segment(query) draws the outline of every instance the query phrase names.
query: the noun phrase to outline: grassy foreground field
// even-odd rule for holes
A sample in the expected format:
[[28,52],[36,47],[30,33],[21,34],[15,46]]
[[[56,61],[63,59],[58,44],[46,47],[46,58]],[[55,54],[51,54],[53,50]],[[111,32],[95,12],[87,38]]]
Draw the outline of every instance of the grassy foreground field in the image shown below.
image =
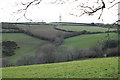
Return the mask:
[[13,62],[17,62],[15,61],[18,60],[21,56],[29,54],[30,55],[34,55],[36,51],[38,46],[41,44],[46,42],[47,44],[47,41],[41,40],[38,39],[24,34],[20,33],[3,33],[2,36],[2,41],[6,41],[4,40],[9,41],[15,41],[18,45],[20,48],[15,51],[17,53],[15,55],[6,57],[7,58]]
[[12,67],[2,68],[2,77],[5,78],[108,78],[117,77],[118,71],[118,57],[110,57],[108,58],[98,58],[82,60],[78,61],[75,61],[60,63],[45,64],[35,65],[26,66]]
[[[107,33],[101,33],[99,34],[93,34],[81,35],[69,38],[65,39],[63,43],[63,45],[70,47],[77,48],[91,48],[89,47],[100,45],[98,42],[103,42],[101,41],[105,40],[105,36],[107,36]],[[116,33],[110,33],[110,38],[113,39],[118,39],[118,34]]]
[[[89,32],[104,32],[108,30],[108,28],[104,28],[95,26],[57,26],[57,28],[70,31],[81,31],[85,30]],[[110,29],[110,31],[113,31],[117,29],[115,29]]]

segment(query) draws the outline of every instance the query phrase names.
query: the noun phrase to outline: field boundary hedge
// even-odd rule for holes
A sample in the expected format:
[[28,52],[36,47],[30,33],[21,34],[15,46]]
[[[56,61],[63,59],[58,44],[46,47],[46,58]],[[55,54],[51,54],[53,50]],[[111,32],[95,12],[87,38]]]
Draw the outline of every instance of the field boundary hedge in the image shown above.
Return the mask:
[[112,31],[100,32],[89,32],[85,30],[83,31],[71,31],[62,29],[55,27],[54,29],[61,31],[73,33],[71,34],[66,35],[65,34],[64,39],[77,36],[79,35],[92,34],[107,33],[114,33],[112,32],[117,33],[117,31]]
[[[24,31],[19,29],[20,28],[14,27],[15,28],[11,27],[5,27],[7,28],[3,27],[1,28],[3,29],[7,29],[10,31],[8,31],[2,30],[0,33],[24,33]],[[9,29],[14,29],[12,31],[10,30]]]
[[[54,29],[61,31],[68,32],[83,32],[81,31],[73,31],[62,29],[55,27]],[[87,31],[89,33],[103,33],[114,32],[118,32],[116,31],[111,31],[99,32],[89,32]],[[85,31],[87,30],[83,30]]]
[[[3,23],[3,26],[2,27],[3,29],[14,29],[19,31],[12,31],[12,32],[9,31],[2,32],[2,33],[23,33],[33,37],[37,38],[42,40],[46,40],[51,42],[54,42],[55,41],[55,38],[47,38],[48,37],[40,36],[40,35],[39,36],[32,33],[28,31],[26,31],[17,27],[13,24],[12,23]],[[64,30],[64,29],[57,28],[57,25],[53,25],[53,24],[46,24],[44,23],[42,25],[53,25],[55,30],[63,31],[63,32],[69,32],[70,34],[65,34],[65,35],[63,35],[63,38],[66,39],[66,38],[74,37],[79,35],[83,35],[83,34],[98,34],[98,33],[108,33],[108,31],[105,32],[89,32],[85,30],[84,31],[69,31],[69,30]],[[24,24],[24,25],[41,25],[41,24],[32,24],[32,23],[28,24],[28,23],[15,23],[15,24]],[[116,32],[116,31],[109,31],[109,32]],[[89,25],[89,26],[91,26]],[[1,32],[0,33],[1,33]]]

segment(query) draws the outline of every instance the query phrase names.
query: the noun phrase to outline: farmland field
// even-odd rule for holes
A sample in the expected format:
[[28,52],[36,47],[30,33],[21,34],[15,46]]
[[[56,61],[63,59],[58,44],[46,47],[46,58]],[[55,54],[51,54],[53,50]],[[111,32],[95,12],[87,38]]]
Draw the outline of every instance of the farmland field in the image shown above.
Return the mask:
[[108,58],[100,58],[88,59],[79,61],[75,61],[60,63],[44,64],[36,65],[26,66],[12,67],[2,68],[3,75],[2,73],[3,78],[108,78],[117,77],[118,73],[118,57],[110,57]]
[[[104,28],[95,26],[57,26],[57,28],[69,31],[84,31],[85,30],[89,32],[104,32],[108,30],[108,28]],[[115,29],[110,29],[110,31],[113,31],[117,29]]]
[[[106,39],[105,36],[107,36],[107,33],[101,33],[99,34],[93,34],[81,35],[69,38],[65,39],[63,43],[63,45],[76,48],[90,48],[90,47],[99,45],[101,45],[97,43],[100,42],[101,42]],[[110,38],[113,39],[118,39],[118,34],[116,33],[110,33]]]
[[47,38],[55,38],[56,36],[56,35],[60,34],[62,34],[60,35],[69,34],[69,32],[59,31],[54,29],[55,26],[51,25],[25,25],[19,24],[21,25],[17,25],[17,27],[22,29],[26,31],[28,31],[33,34],[39,36]]
[[2,40],[5,41],[15,41],[18,45],[20,48],[15,51],[17,53],[15,55],[6,57],[7,58],[11,60],[13,61],[11,62],[16,62],[16,60],[20,58],[22,56],[27,54],[32,55],[34,55],[36,51],[38,46],[41,44],[46,42],[46,44],[49,42],[41,40],[40,40],[36,38],[34,38],[30,36],[20,33],[3,33],[2,36]]
[[[70,27],[68,23],[65,23],[65,25],[61,23],[58,24],[64,26],[57,26],[57,23],[52,23],[48,24],[44,23],[45,24],[39,23],[40,24],[34,23],[36,24],[30,23],[24,23],[22,24],[14,24],[13,29],[11,28],[9,29],[3,29],[4,33],[2,35],[2,41],[15,41],[18,45],[21,48],[17,48],[15,51],[16,54],[11,56],[1,56],[4,58],[9,61],[5,62],[3,58],[3,62],[7,63],[9,64],[3,64],[2,73],[2,77],[5,78],[108,78],[117,77],[118,75],[118,59],[117,54],[118,52],[116,51],[117,47],[116,46],[113,50],[112,48],[112,54],[109,50],[111,48],[108,48],[108,50],[104,51],[100,47],[100,51],[98,52],[89,48],[94,47],[92,46],[102,46],[102,42],[107,39],[107,33],[86,34],[81,32],[69,32],[72,31],[81,31],[85,30],[89,32],[104,32],[108,30],[107,28],[96,27],[92,26],[88,26],[81,24],[82,25],[76,24],[71,25]],[[113,39],[117,40],[118,38],[118,34],[114,32],[108,34],[110,34],[110,39],[113,40]],[[18,32],[22,32],[17,34],[14,30],[15,27],[16,31],[19,27]],[[113,31],[117,29],[109,29]],[[64,31],[60,30],[59,29],[64,29]],[[59,27],[58,31],[56,28],[56,25],[58,29]],[[8,32],[13,32],[11,33],[6,33]],[[11,27],[7,26],[7,28]],[[114,56],[110,55],[114,54]],[[107,57],[103,56],[106,55]],[[95,48],[98,49],[98,47]],[[9,63],[10,60],[11,63]]]

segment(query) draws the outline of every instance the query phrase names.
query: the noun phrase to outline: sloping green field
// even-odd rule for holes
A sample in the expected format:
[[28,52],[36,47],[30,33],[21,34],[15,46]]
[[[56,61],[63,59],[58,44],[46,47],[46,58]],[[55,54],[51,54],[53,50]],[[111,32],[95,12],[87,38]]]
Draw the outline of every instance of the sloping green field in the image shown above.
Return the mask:
[[12,62],[16,62],[16,60],[18,60],[21,56],[29,54],[32,55],[34,55],[37,49],[37,46],[38,48],[40,44],[45,43],[49,43],[47,41],[41,40],[38,39],[24,34],[20,33],[3,33],[2,36],[2,41],[6,41],[4,40],[9,41],[15,41],[18,45],[20,48],[15,51],[17,53],[15,55],[6,57],[7,58],[11,60]]
[[[85,30],[89,32],[104,32],[108,30],[108,28],[104,28],[95,26],[57,26],[57,28],[69,31],[84,31]],[[115,29],[110,29],[110,31],[113,31],[117,29]]]
[[[65,39],[63,43],[63,45],[70,47],[77,48],[89,48],[93,46],[99,46],[103,40],[108,39],[106,38],[107,34],[108,33],[101,33],[99,34],[93,34],[81,35],[69,38]],[[118,39],[118,34],[116,33],[110,33],[110,38],[113,39]]]
[[107,58],[99,58],[89,59],[77,61],[66,62],[60,63],[45,64],[35,65],[26,66],[12,67],[3,68],[2,70],[2,74],[3,78],[106,78],[117,77],[118,71],[118,57],[111,57]]

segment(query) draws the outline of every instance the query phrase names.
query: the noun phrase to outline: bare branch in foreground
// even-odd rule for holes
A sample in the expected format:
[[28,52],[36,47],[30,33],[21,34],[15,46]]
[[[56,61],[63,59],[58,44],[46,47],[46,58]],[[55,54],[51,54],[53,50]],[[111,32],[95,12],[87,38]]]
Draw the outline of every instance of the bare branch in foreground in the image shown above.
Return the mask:
[[22,5],[26,7],[22,9],[20,9],[16,12],[13,12],[18,14],[23,12],[23,15],[19,18],[17,20],[21,19],[23,17],[28,20],[31,21],[33,20],[27,18],[26,15],[28,8],[33,5],[39,5],[40,4],[42,0],[35,0],[30,2],[24,3],[21,2]]
[[[101,11],[98,17],[98,19],[101,19],[101,17],[103,13],[105,8],[109,9],[120,3],[120,1],[116,2],[118,0],[109,0],[107,1],[113,5],[108,8],[108,6],[106,7],[107,2],[106,4],[105,1],[106,0],[94,0],[97,2],[93,2],[93,5],[92,6],[85,4],[90,2],[90,0],[85,0],[88,2],[78,5],[77,4],[75,9],[79,8],[81,11],[82,12],[78,14],[72,13],[68,13],[71,15],[78,17],[80,17],[86,14],[90,16],[91,15],[93,15],[99,11]],[[22,18],[22,16],[26,19],[29,20],[31,20],[27,18],[26,15],[27,11],[30,6],[34,5],[37,6],[35,5],[40,5],[40,4],[42,0],[33,0],[33,1],[25,3],[21,3],[23,2],[20,3],[25,7],[23,8],[18,10],[17,13],[22,13],[24,14],[18,19]],[[75,4],[73,3],[81,0],[56,0],[53,2],[49,2],[52,4],[62,4],[60,5],[65,4],[70,2],[74,2],[72,3]],[[96,7],[94,3],[98,4],[97,5]]]

